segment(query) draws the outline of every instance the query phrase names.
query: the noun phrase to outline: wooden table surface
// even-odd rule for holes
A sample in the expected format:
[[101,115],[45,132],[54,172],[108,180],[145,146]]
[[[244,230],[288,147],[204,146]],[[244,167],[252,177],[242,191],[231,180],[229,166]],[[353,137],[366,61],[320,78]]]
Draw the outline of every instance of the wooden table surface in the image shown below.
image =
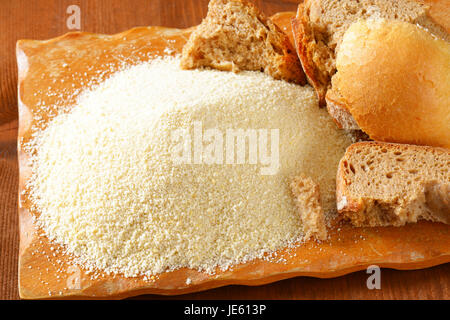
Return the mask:
[[[0,53],[0,236],[0,299],[18,299],[17,280],[18,229],[17,208],[17,196],[18,172],[16,147],[17,125],[17,70],[15,58],[15,44],[18,39],[48,39],[68,32],[67,21],[70,15],[66,9],[71,5],[78,5],[81,12],[81,31],[111,34],[126,30],[134,26],[149,25],[157,25],[183,28],[198,24],[206,13],[208,0],[50,0],[33,1],[29,0],[0,0],[0,42],[2,46]],[[319,279],[303,277],[281,281],[273,284],[257,287],[231,286],[183,296],[169,297],[171,299],[363,299],[450,299],[450,263],[424,270],[402,271],[383,269],[381,273],[381,290],[369,290],[365,284],[369,275],[362,271],[334,279]],[[261,0],[255,1],[264,12],[269,15],[282,11],[296,11],[297,0]],[[158,296],[142,296],[136,298],[165,298]]]

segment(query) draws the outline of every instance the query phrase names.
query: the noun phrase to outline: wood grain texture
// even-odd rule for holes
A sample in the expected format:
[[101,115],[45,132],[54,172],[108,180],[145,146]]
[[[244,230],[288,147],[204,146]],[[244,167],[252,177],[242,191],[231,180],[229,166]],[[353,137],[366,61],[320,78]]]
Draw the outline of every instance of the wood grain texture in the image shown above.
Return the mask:
[[17,280],[17,259],[19,242],[17,203],[18,178],[19,174],[17,160],[16,142],[17,132],[17,121],[15,120],[0,126],[0,299],[18,299]]
[[[186,27],[199,23],[206,12],[207,1],[47,1],[0,1],[0,41],[6,46],[0,53],[1,70],[0,81],[0,126],[0,259],[0,299],[18,299],[17,284],[17,263],[18,241],[17,218],[17,197],[16,193],[18,181],[17,154],[15,150],[17,131],[17,93],[16,89],[17,81],[14,47],[16,39],[46,39],[60,35],[68,31],[65,24],[66,15],[65,10],[69,4],[78,4],[82,11],[82,23],[81,30],[102,33],[115,33],[139,25],[160,25],[176,27]],[[361,272],[334,279],[323,280],[303,277],[284,281],[260,287],[249,287],[235,286],[216,289],[205,292],[180,296],[176,298],[211,299],[226,298],[249,299],[377,299],[383,298],[406,299],[449,299],[450,264],[425,270],[407,271],[382,270],[382,290],[368,290],[366,286],[367,274]],[[280,11],[295,10],[296,5],[295,1],[257,1],[259,5],[266,13],[271,14]],[[152,298],[156,296],[143,296],[142,298]]]

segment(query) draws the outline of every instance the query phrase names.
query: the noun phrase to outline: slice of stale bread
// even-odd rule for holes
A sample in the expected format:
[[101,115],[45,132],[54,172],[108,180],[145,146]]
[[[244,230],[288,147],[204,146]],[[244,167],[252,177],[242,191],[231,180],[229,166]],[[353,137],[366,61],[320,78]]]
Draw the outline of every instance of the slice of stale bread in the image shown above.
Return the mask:
[[338,212],[356,226],[399,226],[422,219],[450,224],[450,150],[444,148],[375,142],[361,142],[349,146],[339,164],[337,176],[337,204]]
[[326,240],[327,234],[324,212],[320,204],[320,194],[319,187],[311,178],[304,175],[301,175],[294,177],[290,184],[291,190],[294,196],[294,202],[300,216],[303,226],[303,230],[305,234],[304,239],[306,240],[312,237],[321,240]]
[[281,79],[303,85],[306,81],[300,62],[293,47],[288,38],[277,26],[251,3],[243,0],[211,0],[209,3],[207,16],[191,35],[182,52],[181,65],[182,69],[191,69],[203,67],[209,67],[225,71],[232,71],[237,72],[241,70],[263,71],[276,79]]
[[[331,77],[336,71],[335,59],[340,43],[345,32],[350,25],[359,19],[374,18],[396,19],[420,25],[436,35],[443,38],[448,39],[448,35],[443,27],[438,24],[428,14],[428,6],[419,0],[305,0],[299,5],[297,14],[292,23],[296,49],[309,82],[315,88],[321,105],[327,107],[339,126],[345,129],[357,129],[357,124],[345,108],[345,104],[339,99],[337,92],[327,97],[327,92],[331,86]],[[438,2],[447,0],[435,0]]]

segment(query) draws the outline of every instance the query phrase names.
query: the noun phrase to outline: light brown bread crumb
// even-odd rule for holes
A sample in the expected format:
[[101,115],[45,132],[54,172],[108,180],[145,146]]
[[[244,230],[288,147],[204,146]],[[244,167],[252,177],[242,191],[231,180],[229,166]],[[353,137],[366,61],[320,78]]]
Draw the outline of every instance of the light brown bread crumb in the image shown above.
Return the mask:
[[320,203],[320,194],[319,187],[311,178],[304,175],[301,175],[294,178],[291,183],[292,192],[295,198],[294,202],[298,209],[303,225],[303,230],[305,234],[305,239],[312,237],[322,240],[326,239],[327,235],[324,213]]
[[241,70],[262,71],[277,79],[281,79],[300,84],[305,84],[305,77],[299,61],[294,49],[288,38],[270,19],[266,17],[252,3],[242,0],[210,0],[207,16],[191,35],[189,40],[182,50],[181,67],[185,69],[192,69],[202,67],[209,67],[220,70],[237,72]]

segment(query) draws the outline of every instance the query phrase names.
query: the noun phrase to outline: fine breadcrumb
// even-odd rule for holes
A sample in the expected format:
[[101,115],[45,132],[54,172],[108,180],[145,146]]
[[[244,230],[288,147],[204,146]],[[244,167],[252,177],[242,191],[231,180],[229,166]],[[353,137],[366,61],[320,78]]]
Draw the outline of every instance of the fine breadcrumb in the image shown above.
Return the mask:
[[[128,277],[141,275],[148,276],[183,267],[214,273],[217,267],[225,270],[234,264],[248,261],[301,241],[304,235],[301,221],[289,185],[293,177],[301,173],[309,177],[320,186],[321,205],[326,214],[335,210],[335,174],[339,160],[351,140],[337,129],[325,110],[319,109],[312,89],[277,80],[258,72],[243,72],[238,74],[209,70],[179,70],[179,58],[164,58],[133,66],[113,74],[110,78],[81,94],[72,110],[55,116],[45,128],[37,132],[28,149],[32,156],[33,175],[28,184],[33,210],[38,213],[36,222],[51,240],[62,245],[89,270],[102,270],[108,273],[120,273]],[[261,164],[174,164],[171,157],[174,146],[171,135],[177,128],[191,129],[195,121],[201,121],[204,130],[215,127],[225,133],[227,129],[279,129],[279,170],[273,175],[261,175]]]

